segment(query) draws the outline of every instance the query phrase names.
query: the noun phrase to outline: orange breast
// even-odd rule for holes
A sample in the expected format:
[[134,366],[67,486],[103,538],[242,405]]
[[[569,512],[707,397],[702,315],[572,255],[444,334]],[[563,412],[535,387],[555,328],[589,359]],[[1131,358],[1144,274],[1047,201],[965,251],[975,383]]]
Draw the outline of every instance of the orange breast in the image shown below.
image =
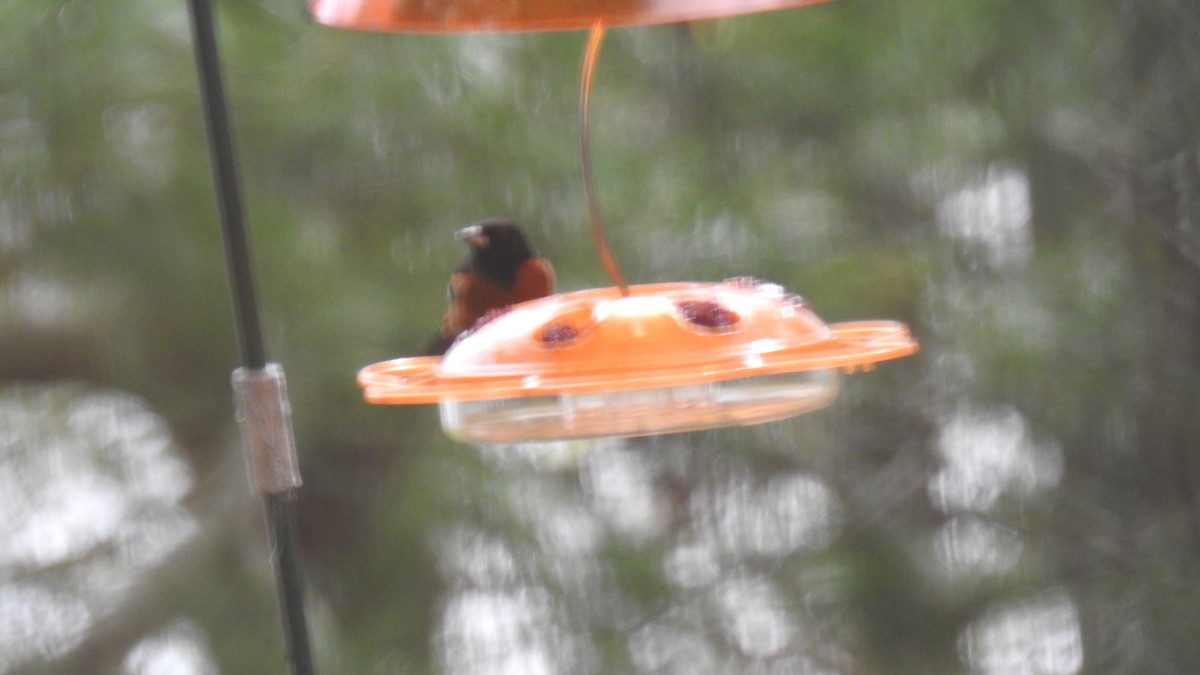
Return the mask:
[[485,313],[515,304],[547,296],[554,292],[555,277],[552,265],[545,258],[535,257],[522,263],[511,290],[477,275],[455,274],[451,280],[452,302],[443,320],[442,335],[455,336],[471,328]]

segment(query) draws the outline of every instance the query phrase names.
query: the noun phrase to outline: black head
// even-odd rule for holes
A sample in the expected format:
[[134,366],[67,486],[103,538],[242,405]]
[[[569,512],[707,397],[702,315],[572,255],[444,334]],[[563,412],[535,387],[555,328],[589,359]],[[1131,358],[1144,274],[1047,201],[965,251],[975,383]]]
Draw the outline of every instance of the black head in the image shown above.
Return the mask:
[[521,230],[513,222],[498,220],[488,220],[465,227],[456,232],[456,238],[465,241],[471,249],[467,264],[490,280],[510,287],[514,281],[517,270],[521,263],[536,255]]

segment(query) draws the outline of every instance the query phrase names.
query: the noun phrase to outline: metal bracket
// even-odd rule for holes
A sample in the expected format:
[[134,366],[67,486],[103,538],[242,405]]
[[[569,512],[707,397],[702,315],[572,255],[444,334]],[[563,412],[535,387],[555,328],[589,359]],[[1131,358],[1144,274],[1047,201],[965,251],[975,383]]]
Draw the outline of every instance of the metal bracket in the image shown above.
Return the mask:
[[238,368],[234,371],[232,381],[237,407],[237,417],[245,445],[252,490],[261,495],[279,494],[299,487],[302,483],[299,470],[283,370],[279,364],[269,362],[263,369]]

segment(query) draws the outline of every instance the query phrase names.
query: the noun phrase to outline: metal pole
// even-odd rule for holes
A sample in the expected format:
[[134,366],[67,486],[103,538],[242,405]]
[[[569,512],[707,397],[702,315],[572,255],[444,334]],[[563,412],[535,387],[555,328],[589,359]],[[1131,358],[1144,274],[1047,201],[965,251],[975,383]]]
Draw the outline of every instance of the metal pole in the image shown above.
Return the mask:
[[314,669],[304,605],[304,590],[293,508],[295,489],[301,485],[292,433],[289,407],[281,367],[267,363],[258,312],[231,131],[220,70],[211,0],[189,0],[195,53],[230,281],[242,366],[233,373],[233,384],[253,487],[263,498],[272,560],[274,564],[288,661],[294,675],[313,675]]
[[230,124],[219,62],[211,0],[190,0],[195,53],[207,128],[212,167],[228,265],[242,363],[244,367],[257,369],[265,366],[266,360],[251,269],[250,255],[244,222],[242,199]]

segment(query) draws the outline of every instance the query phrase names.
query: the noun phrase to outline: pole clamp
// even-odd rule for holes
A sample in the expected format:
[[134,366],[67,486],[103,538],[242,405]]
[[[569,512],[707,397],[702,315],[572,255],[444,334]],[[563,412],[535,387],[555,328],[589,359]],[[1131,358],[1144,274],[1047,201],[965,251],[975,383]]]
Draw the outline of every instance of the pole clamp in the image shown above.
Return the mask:
[[252,490],[261,495],[274,495],[297,488],[302,484],[299,469],[283,370],[279,364],[269,363],[261,369],[238,368],[233,372],[232,381],[237,409],[237,418],[245,446]]

